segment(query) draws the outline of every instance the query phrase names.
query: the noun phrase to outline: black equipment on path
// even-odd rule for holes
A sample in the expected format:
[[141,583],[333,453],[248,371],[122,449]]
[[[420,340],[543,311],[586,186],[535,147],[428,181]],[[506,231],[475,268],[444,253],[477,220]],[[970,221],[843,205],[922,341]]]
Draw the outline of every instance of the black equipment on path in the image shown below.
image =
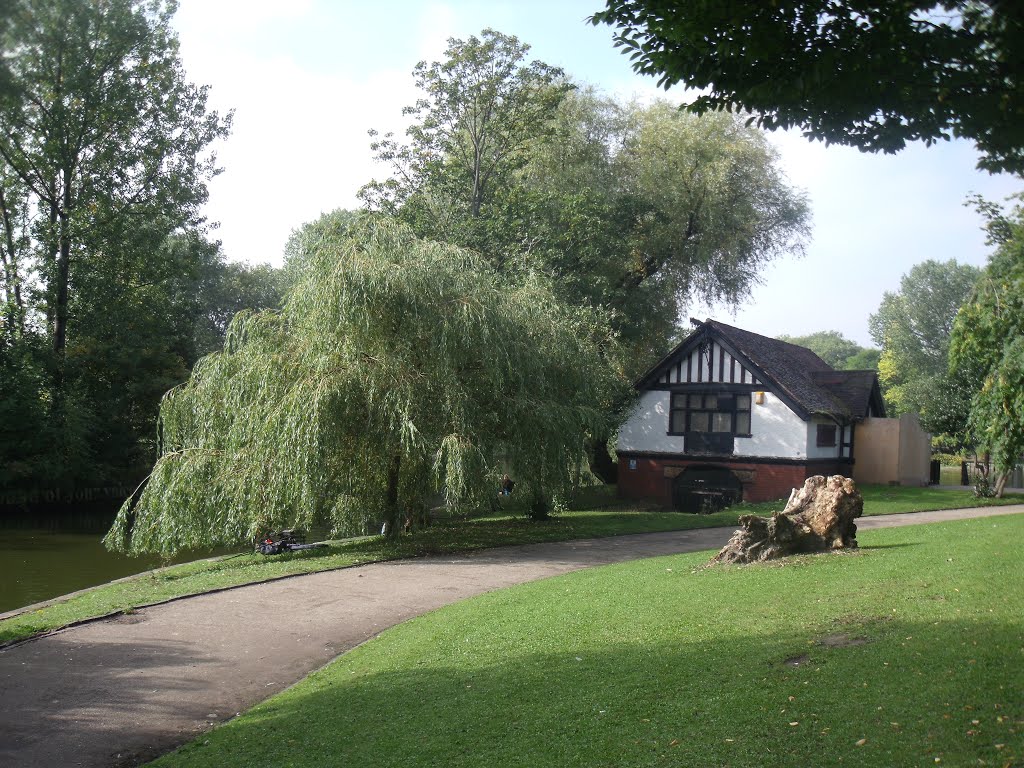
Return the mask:
[[297,551],[318,548],[326,548],[327,544],[321,542],[306,544],[305,535],[300,529],[284,529],[280,531],[268,534],[259,541],[256,546],[256,551],[265,555],[274,555],[292,551]]

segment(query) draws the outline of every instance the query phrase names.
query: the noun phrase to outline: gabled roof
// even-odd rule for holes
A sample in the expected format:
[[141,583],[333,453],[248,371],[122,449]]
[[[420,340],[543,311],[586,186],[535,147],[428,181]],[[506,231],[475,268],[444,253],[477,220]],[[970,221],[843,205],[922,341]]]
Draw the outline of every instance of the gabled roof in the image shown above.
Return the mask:
[[708,318],[705,322],[691,320],[698,328],[644,375],[635,386],[647,389],[681,355],[688,355],[693,349],[711,337],[744,362],[793,410],[805,420],[816,414],[829,416],[841,421],[858,420],[868,416],[872,405],[875,413],[885,414],[875,371],[836,371],[810,349],[734,327]]
[[827,372],[814,372],[811,377],[817,385],[828,390],[848,407],[854,420],[874,415],[885,416],[885,408],[878,381],[877,371],[872,370],[835,370]]

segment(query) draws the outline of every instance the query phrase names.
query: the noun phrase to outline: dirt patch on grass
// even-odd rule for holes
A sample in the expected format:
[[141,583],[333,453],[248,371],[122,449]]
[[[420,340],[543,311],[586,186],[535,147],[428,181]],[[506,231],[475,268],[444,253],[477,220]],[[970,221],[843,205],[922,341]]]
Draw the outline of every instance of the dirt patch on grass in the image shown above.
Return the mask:
[[827,635],[819,639],[817,643],[822,646],[829,648],[843,648],[863,645],[868,642],[867,638],[855,636],[840,632]]
[[[832,649],[866,645],[869,641],[865,636],[857,636],[844,632],[836,632],[824,636],[816,640],[815,644],[821,647]],[[810,662],[810,657],[806,653],[787,658],[782,662],[784,666],[796,668],[804,666]]]

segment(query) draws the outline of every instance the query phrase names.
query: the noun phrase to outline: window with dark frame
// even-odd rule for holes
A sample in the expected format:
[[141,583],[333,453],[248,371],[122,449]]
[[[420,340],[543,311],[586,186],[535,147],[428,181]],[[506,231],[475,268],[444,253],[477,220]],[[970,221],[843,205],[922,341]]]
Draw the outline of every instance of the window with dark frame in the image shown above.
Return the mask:
[[831,425],[819,424],[817,427],[817,436],[816,443],[817,447],[836,447],[837,430],[836,425]]
[[683,435],[689,432],[702,433],[730,433],[734,436],[746,437],[751,435],[751,393],[716,392],[675,392],[671,397],[669,428],[668,434]]

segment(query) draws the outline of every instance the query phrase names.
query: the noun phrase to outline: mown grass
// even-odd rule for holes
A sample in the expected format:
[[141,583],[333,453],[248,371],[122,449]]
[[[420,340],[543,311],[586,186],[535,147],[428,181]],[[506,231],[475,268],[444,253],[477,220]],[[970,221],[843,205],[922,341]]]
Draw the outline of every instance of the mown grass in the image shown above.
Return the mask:
[[[744,504],[708,516],[626,506],[615,500],[612,487],[596,488],[578,501],[582,509],[566,511],[544,522],[531,521],[516,513],[514,506],[503,513],[480,518],[440,520],[427,529],[392,542],[376,537],[332,543],[325,549],[268,557],[247,553],[217,560],[183,564],[96,588],[54,604],[0,621],[0,644],[13,642],[87,619],[180,597],[274,578],[352,566],[370,562],[481,549],[500,546],[674,530],[736,525],[740,514],[768,514],[781,508],[782,503]],[[980,502],[968,491],[940,491],[935,489],[863,486],[866,515],[975,506]],[[1024,503],[1024,497],[1009,497],[1002,500],[983,500],[989,503]]]
[[770,565],[703,568],[709,553],[653,559],[581,572],[473,598],[391,629],[273,699],[152,764],[164,768],[235,765],[308,767],[328,765],[393,766],[775,766],[852,764],[857,766],[1018,765],[1024,758],[1024,568],[1014,545],[1024,536],[1024,516],[1010,516],[863,532],[858,553],[799,558]]
[[[976,497],[972,490],[954,490],[931,487],[917,487],[874,485],[862,485],[857,487],[864,500],[864,515],[869,516],[915,512],[1003,505],[1024,503],[1024,494],[1008,494],[1001,499]],[[745,504],[740,507],[754,514],[770,515],[774,511],[781,508],[781,502],[767,502],[756,504]]]

